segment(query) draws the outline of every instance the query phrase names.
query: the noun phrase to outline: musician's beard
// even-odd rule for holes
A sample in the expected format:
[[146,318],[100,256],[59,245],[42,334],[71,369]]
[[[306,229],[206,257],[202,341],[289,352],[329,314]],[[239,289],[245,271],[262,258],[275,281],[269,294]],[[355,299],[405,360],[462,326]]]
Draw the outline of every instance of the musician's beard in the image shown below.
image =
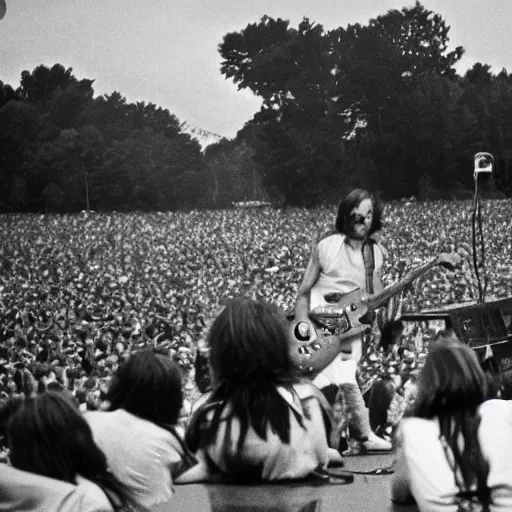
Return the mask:
[[370,229],[367,225],[361,226],[363,225],[357,224],[359,225],[355,225],[351,226],[350,234],[350,238],[357,241],[363,241],[367,239],[368,238]]

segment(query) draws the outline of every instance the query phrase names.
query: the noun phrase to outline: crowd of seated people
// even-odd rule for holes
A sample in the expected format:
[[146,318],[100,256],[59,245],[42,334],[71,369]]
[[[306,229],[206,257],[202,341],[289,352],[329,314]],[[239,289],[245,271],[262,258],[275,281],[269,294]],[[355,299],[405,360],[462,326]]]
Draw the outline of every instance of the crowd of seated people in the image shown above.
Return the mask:
[[[264,302],[241,298],[229,302],[210,327],[207,342],[212,388],[194,404],[183,435],[177,426],[183,406],[182,370],[168,357],[150,350],[134,352],[117,368],[108,389],[102,390],[101,405],[96,411],[82,411],[72,387],[51,378],[41,390],[26,382],[26,394],[11,397],[0,407],[0,433],[8,464],[0,464],[0,510],[77,511],[145,511],[172,500],[173,493],[180,492],[179,486],[197,482],[256,483],[314,478],[327,474],[329,466],[344,464],[335,440],[344,409],[331,406],[326,398],[310,381],[302,379],[291,362],[282,311]],[[512,448],[512,409],[509,402],[497,398],[473,351],[452,337],[441,335],[431,348],[423,366],[408,387],[401,413],[389,420],[398,400],[396,384],[389,377],[379,381],[369,394],[370,420],[375,430],[391,425],[397,449],[391,493],[396,504],[415,501],[420,511],[512,510],[512,466],[508,461]]]

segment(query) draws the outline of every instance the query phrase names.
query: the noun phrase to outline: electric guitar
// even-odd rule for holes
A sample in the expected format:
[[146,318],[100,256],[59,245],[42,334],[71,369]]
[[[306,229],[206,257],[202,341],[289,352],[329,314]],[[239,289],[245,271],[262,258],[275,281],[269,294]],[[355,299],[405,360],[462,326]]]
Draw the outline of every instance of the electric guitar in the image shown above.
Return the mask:
[[345,294],[331,293],[324,297],[327,303],[310,311],[309,318],[316,329],[313,336],[306,322],[295,322],[293,314],[287,317],[287,328],[292,360],[302,373],[308,376],[313,376],[321,371],[330,364],[343,349],[352,343],[351,338],[371,328],[371,320],[368,324],[369,314],[385,304],[394,296],[399,294],[413,281],[438,264],[451,270],[461,265],[461,257],[455,253],[441,253],[439,256],[415,268],[399,281],[388,286],[379,294],[371,296],[359,288]]

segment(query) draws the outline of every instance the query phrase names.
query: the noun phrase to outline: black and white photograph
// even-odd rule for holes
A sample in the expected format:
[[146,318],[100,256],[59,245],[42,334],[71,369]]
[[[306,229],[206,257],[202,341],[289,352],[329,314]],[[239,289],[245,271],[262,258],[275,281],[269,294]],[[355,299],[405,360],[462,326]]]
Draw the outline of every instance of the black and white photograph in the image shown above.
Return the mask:
[[512,506],[512,6],[511,0],[301,0],[220,2],[213,0],[0,0],[0,512],[511,512]]

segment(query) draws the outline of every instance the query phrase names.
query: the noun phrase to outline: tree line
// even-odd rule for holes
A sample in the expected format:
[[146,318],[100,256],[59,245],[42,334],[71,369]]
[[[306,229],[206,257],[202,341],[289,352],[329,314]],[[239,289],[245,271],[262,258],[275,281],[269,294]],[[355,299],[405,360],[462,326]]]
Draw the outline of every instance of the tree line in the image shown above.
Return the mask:
[[473,153],[487,150],[495,156],[495,172],[486,185],[484,193],[497,197],[512,196],[512,172],[508,166],[512,155],[512,76],[505,69],[494,75],[487,64],[477,63],[461,77],[454,69],[464,52],[461,47],[448,51],[449,29],[442,17],[418,4],[389,12],[363,25],[357,24],[328,31],[305,17],[296,29],[287,20],[265,17],[240,31],[226,34],[219,46],[222,75],[262,98],[262,107],[232,140],[223,140],[202,150],[198,142],[183,130],[181,121],[167,110],[145,102],[128,103],[119,91],[94,98],[93,79],[76,79],[71,68],[41,65],[30,71],[23,71],[18,89],[0,81],[0,211],[64,212],[84,210],[163,210],[223,207],[242,200],[270,200],[276,204],[308,206],[337,200],[349,187],[364,186],[379,191],[385,200],[413,196],[423,199],[468,197],[472,190]]
[[92,210],[171,209],[180,204],[188,186],[196,181],[203,162],[199,143],[180,131],[180,121],[167,110],[142,102],[129,104],[119,92],[93,98],[93,80],[75,78],[71,68],[56,64],[50,68],[43,65],[36,67],[32,72],[22,71],[20,87],[15,90],[8,85],[0,84],[0,169],[3,185],[0,195],[0,204],[3,211],[78,211],[86,209],[88,203]]

